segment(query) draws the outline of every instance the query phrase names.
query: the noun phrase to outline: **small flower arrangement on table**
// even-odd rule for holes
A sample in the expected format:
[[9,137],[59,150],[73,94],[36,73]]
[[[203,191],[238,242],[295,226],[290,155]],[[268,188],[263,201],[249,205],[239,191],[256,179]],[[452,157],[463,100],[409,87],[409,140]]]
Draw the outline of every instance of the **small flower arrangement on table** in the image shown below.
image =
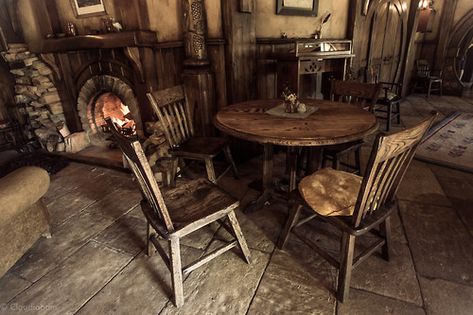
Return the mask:
[[299,101],[299,100],[296,94],[290,91],[288,87],[287,87],[283,89],[282,95],[284,102],[285,108],[285,112],[290,113],[305,113],[307,109],[305,104]]

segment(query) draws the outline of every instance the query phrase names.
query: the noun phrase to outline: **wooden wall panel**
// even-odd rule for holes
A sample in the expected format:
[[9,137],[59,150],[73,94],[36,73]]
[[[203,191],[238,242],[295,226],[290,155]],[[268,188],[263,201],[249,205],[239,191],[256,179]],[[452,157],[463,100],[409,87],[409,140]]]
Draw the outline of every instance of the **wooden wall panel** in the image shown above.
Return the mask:
[[440,25],[442,25],[439,30],[437,39],[438,43],[435,52],[435,59],[433,65],[433,69],[442,69],[443,67],[446,56],[446,52],[449,40],[451,35],[450,33],[453,27],[453,22],[455,11],[457,6],[458,0],[451,0],[445,1],[442,8],[442,12],[441,16]]
[[277,93],[277,79],[276,72],[277,65],[275,60],[268,59],[268,56],[272,54],[287,53],[292,49],[294,49],[294,43],[290,43],[276,39],[271,42],[266,41],[258,43],[257,48],[257,97],[262,99],[269,98],[276,98],[281,97],[275,93]]
[[4,0],[0,2],[0,27],[7,42],[23,42],[23,35],[18,18],[17,13],[18,8],[17,7],[17,0]]
[[225,48],[223,39],[220,43],[214,44],[209,44],[208,49],[208,56],[210,63],[212,71],[215,77],[215,95],[217,110],[222,108],[228,105],[227,97],[226,84],[225,54]]
[[114,4],[115,10],[117,15],[116,20],[121,22],[125,30],[148,30],[150,27],[149,22],[149,18],[147,6],[145,0],[131,0],[126,1],[120,0],[114,0]]
[[227,87],[229,104],[255,98],[257,94],[256,87],[256,18],[254,13],[251,14],[239,12],[239,0],[228,0],[222,1],[223,25],[226,42],[226,59]]

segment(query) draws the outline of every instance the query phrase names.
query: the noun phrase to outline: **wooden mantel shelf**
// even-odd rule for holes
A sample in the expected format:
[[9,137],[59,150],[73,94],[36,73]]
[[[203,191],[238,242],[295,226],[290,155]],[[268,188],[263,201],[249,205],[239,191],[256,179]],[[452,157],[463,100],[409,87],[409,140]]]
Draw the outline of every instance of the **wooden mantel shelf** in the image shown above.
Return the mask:
[[94,35],[80,35],[72,37],[55,38],[43,40],[41,46],[41,52],[46,53],[72,51],[103,48],[104,49],[127,47],[154,47],[157,43],[157,37],[156,32],[150,31],[125,31],[123,32],[98,34]]

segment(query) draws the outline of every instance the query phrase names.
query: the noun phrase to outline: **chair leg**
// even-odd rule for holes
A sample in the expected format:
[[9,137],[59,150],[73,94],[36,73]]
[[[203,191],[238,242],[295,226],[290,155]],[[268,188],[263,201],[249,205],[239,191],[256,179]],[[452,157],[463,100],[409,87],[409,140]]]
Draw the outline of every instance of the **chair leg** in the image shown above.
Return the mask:
[[174,187],[175,186],[175,182],[177,171],[178,166],[179,162],[179,158],[173,158],[171,162],[171,172],[169,181],[169,185],[170,187]]
[[230,148],[227,144],[224,148],[224,153],[228,162],[231,165],[234,177],[238,180],[239,176],[237,168],[232,156]]
[[333,168],[337,170],[340,170],[340,159],[338,155],[336,154],[334,154],[332,162]]
[[278,248],[282,250],[284,247],[294,226],[298,221],[300,216],[302,205],[299,204],[295,204],[294,206],[289,209],[288,219],[287,220],[283,231],[279,238],[278,243]]
[[392,243],[391,236],[391,219],[389,216],[384,222],[380,224],[380,232],[383,237],[384,237],[385,241],[385,243],[382,248],[382,255],[385,260],[389,261],[391,254]]
[[444,95],[443,94],[443,86],[442,82],[438,83],[440,84],[439,91],[440,89],[440,96]]
[[211,158],[207,158],[206,157],[205,162],[208,180],[215,184],[217,183],[213,162]]
[[250,251],[247,245],[246,241],[242,232],[234,211],[232,211],[228,214],[228,218],[236,238],[239,244],[241,250],[247,263],[251,265],[251,258]]
[[337,297],[340,302],[345,302],[348,298],[352,271],[352,267],[354,255],[355,236],[351,235],[347,233],[343,233],[342,240],[340,265],[338,282]]
[[361,175],[361,147],[358,147],[355,151],[355,165],[358,175],[362,176]]
[[179,238],[171,238],[169,242],[170,242],[170,248],[171,270],[172,282],[174,297],[174,302],[176,307],[181,307],[184,303],[183,285],[182,278],[182,271],[180,249],[180,242]]
[[401,124],[401,116],[400,107],[400,103],[399,101],[396,103],[397,107],[397,124]]
[[386,130],[388,133],[391,127],[392,113],[392,103],[390,102],[387,106],[387,117]]
[[147,228],[146,245],[146,254],[147,256],[151,256],[154,254],[155,250],[154,251],[154,246],[150,239],[154,233],[153,234],[152,229],[153,229],[150,224],[147,224]]
[[430,80],[428,84],[427,97],[428,98],[430,97],[432,85],[432,81]]

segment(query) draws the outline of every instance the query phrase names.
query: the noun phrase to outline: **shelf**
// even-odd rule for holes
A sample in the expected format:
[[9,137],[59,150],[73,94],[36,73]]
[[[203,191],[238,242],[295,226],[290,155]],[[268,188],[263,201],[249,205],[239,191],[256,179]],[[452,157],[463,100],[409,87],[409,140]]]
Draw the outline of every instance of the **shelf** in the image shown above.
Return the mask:
[[94,49],[105,49],[125,47],[154,47],[157,43],[157,37],[156,32],[150,31],[126,31],[122,32],[98,34],[94,35],[81,35],[70,37],[44,39],[41,44],[41,53],[61,52]]

